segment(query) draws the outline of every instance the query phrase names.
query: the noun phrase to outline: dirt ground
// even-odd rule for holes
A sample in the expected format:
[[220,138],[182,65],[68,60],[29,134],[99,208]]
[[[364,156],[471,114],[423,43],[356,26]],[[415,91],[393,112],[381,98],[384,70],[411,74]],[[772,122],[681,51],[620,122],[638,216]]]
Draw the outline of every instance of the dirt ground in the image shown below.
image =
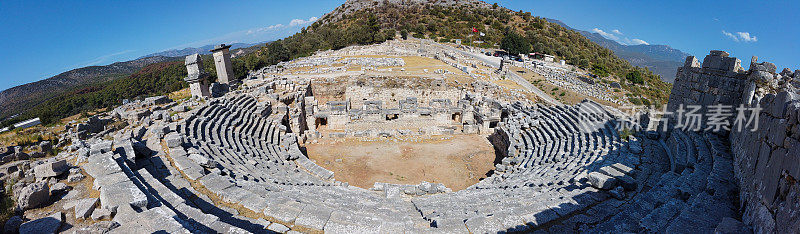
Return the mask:
[[[371,188],[375,182],[382,182],[400,184],[417,184],[423,181],[441,183],[455,191],[466,188],[476,183],[492,170],[495,157],[494,149],[485,136],[473,135],[455,135],[449,136],[430,137],[426,140],[419,140],[401,139],[396,142],[397,138],[389,138],[368,142],[353,140],[322,141],[306,146],[309,157],[319,165],[334,172],[336,180],[347,182],[351,185],[363,188]],[[450,138],[443,140],[439,138]]]

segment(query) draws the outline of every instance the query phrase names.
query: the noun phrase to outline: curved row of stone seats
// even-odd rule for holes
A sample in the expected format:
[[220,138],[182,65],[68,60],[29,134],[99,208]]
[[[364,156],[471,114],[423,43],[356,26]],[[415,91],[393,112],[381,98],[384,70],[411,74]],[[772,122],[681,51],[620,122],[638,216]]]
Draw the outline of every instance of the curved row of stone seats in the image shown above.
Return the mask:
[[619,139],[612,116],[602,110],[600,106],[591,102],[585,102],[572,107],[551,107],[539,106],[535,108],[515,107],[516,111],[504,122],[499,125],[500,130],[509,135],[509,158],[504,158],[493,175],[466,189],[456,192],[415,198],[411,200],[424,217],[434,226],[449,230],[468,231],[474,233],[494,232],[498,230],[524,231],[563,217],[567,217],[592,205],[608,199],[608,195],[592,187],[579,176],[602,166],[618,162],[620,155],[617,151]]
[[286,128],[280,124],[281,117],[271,116],[263,116],[263,112],[259,112],[255,99],[247,95],[241,95],[230,100],[222,99],[201,108],[196,116],[190,117],[182,128],[189,138],[189,142],[196,147],[189,150],[212,159],[220,164],[220,169],[227,175],[231,175],[235,178],[256,181],[270,181],[281,184],[326,184],[324,180],[331,178],[333,173],[316,166],[312,163],[305,163],[300,165],[322,178],[321,180],[301,171],[294,163],[287,160],[301,153],[297,150],[280,143]]
[[639,181],[644,184],[630,194],[627,198],[609,199],[590,207],[581,214],[564,219],[550,225],[541,231],[556,232],[574,231],[598,233],[649,232],[684,233],[691,232],[712,233],[723,218],[738,217],[737,208],[734,204],[737,189],[732,174],[732,156],[723,142],[716,136],[709,133],[702,134],[674,130],[671,134],[684,139],[677,144],[684,144],[683,149],[694,153],[694,163],[688,166],[679,174],[673,171],[669,158],[664,157],[663,162],[655,161],[643,164],[639,174],[646,174],[639,177]]
[[[332,177],[332,173],[319,167],[304,156],[298,156],[296,160],[290,160],[292,155],[303,154],[294,148],[297,141],[289,134],[284,134],[285,129],[277,123],[282,117],[271,118],[246,114],[252,110],[252,98],[240,96],[229,100],[223,99],[200,108],[179,127],[187,138],[187,143],[181,148],[170,149],[169,156],[181,173],[191,180],[195,180],[214,197],[225,203],[237,204],[251,211],[293,228],[339,232],[384,232],[423,231],[429,230],[430,224],[421,219],[412,204],[396,198],[387,198],[372,191],[346,186],[335,186],[324,180]],[[194,153],[217,161],[218,167],[205,167],[190,158]],[[229,133],[216,129],[230,129]]]
[[693,146],[692,139],[687,136],[683,131],[677,130],[679,131],[672,131],[669,136],[666,140],[669,148],[670,154],[670,167],[673,172],[680,174],[687,167],[692,167],[696,160],[696,154],[695,149]]

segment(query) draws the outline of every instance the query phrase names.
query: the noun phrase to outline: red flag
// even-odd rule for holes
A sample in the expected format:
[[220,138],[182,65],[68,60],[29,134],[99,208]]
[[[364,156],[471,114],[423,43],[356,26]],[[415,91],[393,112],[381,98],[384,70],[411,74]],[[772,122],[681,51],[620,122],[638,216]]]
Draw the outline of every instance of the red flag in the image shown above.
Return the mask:
[[479,31],[474,27],[472,27],[472,31],[477,33]]

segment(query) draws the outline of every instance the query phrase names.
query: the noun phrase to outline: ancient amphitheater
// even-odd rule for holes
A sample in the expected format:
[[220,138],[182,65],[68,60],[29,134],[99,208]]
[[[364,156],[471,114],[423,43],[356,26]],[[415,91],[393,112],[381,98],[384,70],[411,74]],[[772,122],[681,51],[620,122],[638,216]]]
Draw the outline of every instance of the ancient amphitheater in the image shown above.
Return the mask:
[[[131,102],[71,129],[74,144],[61,157],[87,174],[99,197],[99,209],[108,209],[119,226],[110,231],[119,233],[166,232],[229,233],[233,232],[420,233],[573,232],[606,233],[641,232],[689,233],[796,232],[800,229],[800,141],[800,97],[795,89],[800,71],[776,73],[776,66],[752,59],[749,70],[742,69],[740,61],[721,51],[713,51],[701,62],[690,56],[679,70],[667,110],[673,112],[688,104],[760,106],[757,131],[692,131],[672,127],[652,112],[629,114],[607,104],[616,102],[600,91],[583,92],[592,98],[571,106],[558,103],[512,73],[497,72],[497,61],[472,49],[414,39],[389,41],[378,45],[349,47],[335,51],[324,51],[308,57],[251,72],[247,79],[221,84],[206,84],[198,56],[188,56],[186,62],[194,98],[178,102],[161,97]],[[358,182],[370,173],[341,176],[354,167],[341,166],[356,156],[342,155],[320,158],[328,146],[415,144],[458,141],[468,138],[478,140],[465,146],[490,148],[486,169],[481,172],[479,158],[470,164],[469,173],[445,172],[422,181],[386,178]],[[419,156],[402,176],[413,176],[421,166],[436,165],[435,154],[458,150],[454,147]],[[91,126],[104,123],[104,119],[118,119],[129,123],[124,129],[111,131]],[[463,186],[442,183],[449,175],[465,177],[471,184]],[[375,170],[396,166],[374,159],[369,166]],[[87,217],[80,201],[75,207],[75,216]],[[565,84],[580,81],[547,74]],[[736,119],[728,119],[726,127],[732,127]]]

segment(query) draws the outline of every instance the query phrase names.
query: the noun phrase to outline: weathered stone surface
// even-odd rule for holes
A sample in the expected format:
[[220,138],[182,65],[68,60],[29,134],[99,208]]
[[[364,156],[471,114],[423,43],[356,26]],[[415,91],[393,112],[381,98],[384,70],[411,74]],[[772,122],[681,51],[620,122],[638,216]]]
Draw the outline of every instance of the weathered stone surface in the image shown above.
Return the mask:
[[168,148],[175,148],[180,147],[183,143],[183,139],[181,135],[177,133],[173,132],[173,133],[168,134],[165,136],[165,140]]
[[54,162],[47,162],[43,164],[39,165],[34,168],[35,173],[37,178],[55,177],[60,175],[69,169],[69,167],[66,162],[66,160],[59,160]]
[[326,207],[316,206],[304,206],[303,210],[299,214],[295,221],[295,225],[299,225],[304,227],[311,228],[317,230],[322,230],[330,217],[330,216],[333,211],[332,209]]
[[62,183],[55,183],[50,189],[51,194],[58,194],[66,192],[69,188],[66,184]]
[[33,220],[22,224],[19,229],[19,233],[56,233],[61,226],[63,219],[63,215],[61,212],[57,212],[44,218]]
[[23,222],[22,217],[20,216],[13,216],[7,220],[4,226],[4,233],[18,233],[20,226]]
[[90,154],[91,155],[103,154],[106,153],[111,152],[113,143],[112,141],[102,141],[91,145]]
[[739,221],[728,217],[725,217],[716,227],[714,231],[715,234],[733,234],[752,233],[752,231],[745,225]]
[[189,154],[189,158],[195,162],[203,167],[208,168],[214,168],[218,165],[217,164],[216,162],[200,154]]
[[148,203],[147,197],[132,181],[126,181],[106,186],[100,188],[100,201],[103,208],[113,209],[114,207],[118,207],[122,205],[130,205],[136,207],[142,208],[146,207]]
[[92,212],[91,217],[94,220],[105,220],[110,219],[112,215],[112,211],[109,209],[103,208],[99,208],[101,209],[96,209]]
[[23,188],[19,193],[17,201],[17,205],[21,208],[25,210],[37,207],[45,203],[49,200],[50,196],[49,185],[48,187],[47,182],[38,182],[29,185]]
[[273,223],[267,227],[267,231],[268,230],[279,233],[284,233],[290,230],[289,229],[289,228],[282,224],[278,223]]
[[120,226],[120,224],[116,222],[112,221],[100,221],[86,227],[75,230],[75,234],[100,234],[107,233]]
[[75,216],[76,218],[83,219],[90,217],[95,209],[99,202],[99,198],[87,198],[80,200],[76,201],[74,208]]
[[591,172],[588,176],[589,183],[594,187],[600,189],[608,190],[614,188],[617,184],[617,179],[601,173],[597,172]]

